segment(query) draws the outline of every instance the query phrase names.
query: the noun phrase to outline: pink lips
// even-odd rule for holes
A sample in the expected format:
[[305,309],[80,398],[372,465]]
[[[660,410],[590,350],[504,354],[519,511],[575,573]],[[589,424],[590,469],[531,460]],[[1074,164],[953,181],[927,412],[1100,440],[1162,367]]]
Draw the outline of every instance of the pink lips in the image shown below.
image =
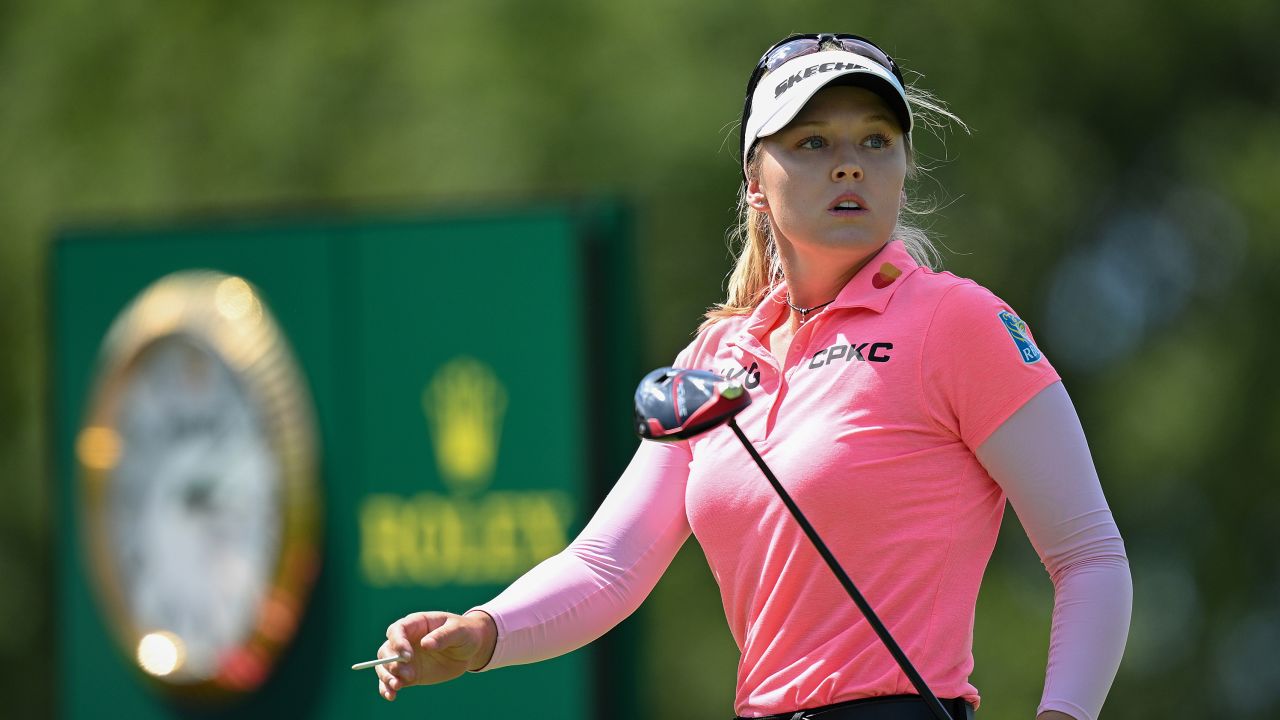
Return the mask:
[[[844,193],[835,199],[828,207],[828,213],[838,216],[854,216],[869,213],[870,211],[865,202],[860,196],[854,193]],[[839,205],[845,202],[852,202],[858,205],[857,209],[840,208]]]

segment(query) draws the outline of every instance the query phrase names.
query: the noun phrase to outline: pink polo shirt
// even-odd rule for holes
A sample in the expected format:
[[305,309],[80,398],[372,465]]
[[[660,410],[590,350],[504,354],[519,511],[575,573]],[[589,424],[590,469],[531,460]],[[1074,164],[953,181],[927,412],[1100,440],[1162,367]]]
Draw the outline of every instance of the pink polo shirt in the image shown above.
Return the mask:
[[[1009,415],[1059,377],[1009,307],[974,282],[918,266],[899,242],[887,244],[847,285],[834,302],[799,328],[783,362],[762,344],[787,307],[781,287],[751,315],[713,324],[679,355],[677,366],[712,370],[744,381],[754,400],[737,421],[937,695],[978,700],[977,690],[969,681],[974,611],[980,583],[1000,526],[1006,496],[975,458],[974,451]],[[915,692],[729,428],[720,428],[688,441],[691,455],[685,502],[688,519],[719,585],[729,626],[740,650],[735,708],[745,716],[815,706],[861,697]]]
[[[885,246],[829,306],[800,328],[783,363],[766,351],[761,341],[784,309],[782,287],[751,315],[714,323],[681,352],[675,365],[737,375],[752,392],[753,402],[738,420],[937,695],[979,700],[969,681],[974,610],[978,587],[998,531],[1006,492],[1054,584],[1055,597],[1045,689],[1038,711],[1057,710],[1085,720],[1096,719],[1124,649],[1132,590],[1122,539],[1111,517],[1071,401],[1021,321],[996,296],[970,281],[918,267],[898,242]],[[915,692],[729,429],[721,427],[693,440],[669,443],[641,442],[629,466],[577,538],[481,607],[496,623],[499,637],[486,670],[556,657],[596,639],[639,607],[692,531],[696,534],[720,587],[730,629],[741,651],[734,710],[742,716],[760,716],[870,696]],[[975,452],[1003,485],[998,485],[975,458]]]

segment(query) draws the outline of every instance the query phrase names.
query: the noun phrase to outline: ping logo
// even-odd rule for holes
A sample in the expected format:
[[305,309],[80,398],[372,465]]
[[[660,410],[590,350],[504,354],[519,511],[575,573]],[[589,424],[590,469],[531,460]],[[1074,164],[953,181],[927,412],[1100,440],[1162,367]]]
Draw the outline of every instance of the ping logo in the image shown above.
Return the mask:
[[758,363],[754,362],[748,367],[741,367],[735,371],[732,366],[727,368],[721,372],[722,376],[731,381],[736,381],[739,377],[743,377],[742,383],[745,388],[749,390],[758,387],[760,383],[761,377]]
[[429,425],[440,475],[452,491],[459,493],[472,493],[483,489],[493,474],[507,401],[507,393],[495,374],[488,366],[473,358],[459,357],[442,366],[423,391],[422,403]]
[[1001,311],[998,315],[1014,342],[1024,362],[1029,364],[1038,362],[1043,356],[1032,340],[1027,324],[1015,315],[1007,311]]

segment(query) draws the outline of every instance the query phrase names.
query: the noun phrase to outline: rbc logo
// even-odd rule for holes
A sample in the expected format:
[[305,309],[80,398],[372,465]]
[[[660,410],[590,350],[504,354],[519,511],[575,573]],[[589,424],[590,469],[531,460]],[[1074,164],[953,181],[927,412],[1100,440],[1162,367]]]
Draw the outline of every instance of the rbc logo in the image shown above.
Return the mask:
[[1007,311],[1002,311],[998,315],[1014,342],[1024,362],[1028,364],[1038,362],[1043,356],[1031,339],[1027,324],[1015,315]]

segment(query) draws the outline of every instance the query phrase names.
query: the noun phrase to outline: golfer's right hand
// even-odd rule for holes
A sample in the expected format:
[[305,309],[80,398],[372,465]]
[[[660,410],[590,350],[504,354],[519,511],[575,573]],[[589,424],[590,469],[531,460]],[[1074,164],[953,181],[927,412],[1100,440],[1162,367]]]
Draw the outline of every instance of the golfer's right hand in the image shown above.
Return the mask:
[[401,656],[410,658],[405,662],[397,662],[377,667],[380,694],[389,701],[393,701],[400,690],[408,686],[441,683],[455,678],[469,670],[478,670],[488,663],[494,651],[497,633],[496,625],[489,615],[481,611],[471,611],[464,616],[443,612],[420,612],[411,614],[391,624],[386,631],[387,639],[378,650],[377,658]]

